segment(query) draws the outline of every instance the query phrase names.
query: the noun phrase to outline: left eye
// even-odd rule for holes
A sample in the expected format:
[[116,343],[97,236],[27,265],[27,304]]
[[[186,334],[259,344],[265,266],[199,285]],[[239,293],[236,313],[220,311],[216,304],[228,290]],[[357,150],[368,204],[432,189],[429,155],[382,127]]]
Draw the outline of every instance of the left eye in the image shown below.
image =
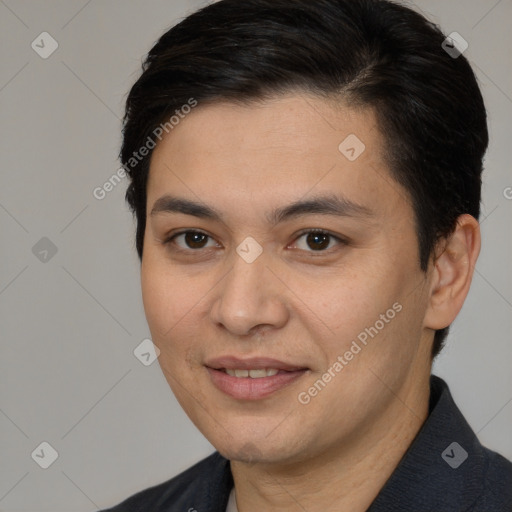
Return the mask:
[[322,252],[326,250],[331,248],[331,242],[336,240],[339,244],[343,242],[341,239],[327,232],[323,231],[309,231],[301,234],[297,240],[304,239],[305,244],[301,248],[299,243],[295,241],[295,244],[299,249],[308,251],[308,248],[315,252]]

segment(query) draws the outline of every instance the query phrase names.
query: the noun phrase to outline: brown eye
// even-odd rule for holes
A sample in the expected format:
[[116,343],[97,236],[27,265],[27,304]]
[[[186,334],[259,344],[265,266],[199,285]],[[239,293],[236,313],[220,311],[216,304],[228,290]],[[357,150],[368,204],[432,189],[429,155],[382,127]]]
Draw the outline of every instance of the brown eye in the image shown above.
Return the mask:
[[189,230],[177,233],[165,241],[163,245],[168,245],[172,244],[177,246],[179,250],[185,251],[188,250],[197,250],[212,247],[207,245],[209,241],[213,242],[213,246],[217,246],[210,236],[204,233],[197,231]]
[[203,248],[205,243],[208,238],[208,236],[202,233],[196,232],[188,232],[184,234],[184,240],[187,246],[190,248],[196,249]]
[[325,231],[319,230],[310,230],[302,233],[295,243],[296,247],[307,252],[325,252],[334,246],[332,245],[342,245],[347,243],[344,240]]
[[316,250],[321,250],[326,249],[329,245],[330,239],[330,235],[323,233],[309,233],[306,238],[306,242],[311,249]]

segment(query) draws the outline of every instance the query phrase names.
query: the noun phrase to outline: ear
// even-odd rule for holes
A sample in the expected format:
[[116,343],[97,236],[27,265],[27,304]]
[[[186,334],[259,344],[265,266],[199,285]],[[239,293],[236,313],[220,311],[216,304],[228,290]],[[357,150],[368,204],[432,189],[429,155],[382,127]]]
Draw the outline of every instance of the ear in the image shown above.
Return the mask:
[[424,320],[424,327],[436,330],[449,326],[454,320],[460,311],[468,293],[477,259],[480,251],[481,243],[480,227],[478,221],[470,215],[464,214],[457,219],[457,225],[453,234],[439,243],[437,247],[433,263],[431,287],[428,305]]

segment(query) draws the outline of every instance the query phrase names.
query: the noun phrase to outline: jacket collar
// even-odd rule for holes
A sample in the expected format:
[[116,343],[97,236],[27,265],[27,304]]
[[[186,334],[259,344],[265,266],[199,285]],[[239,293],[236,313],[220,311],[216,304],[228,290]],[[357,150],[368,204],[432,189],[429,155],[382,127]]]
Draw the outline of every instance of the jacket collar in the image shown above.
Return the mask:
[[487,460],[482,446],[453,400],[447,385],[440,377],[431,376],[430,413],[426,421],[393,473],[368,510],[368,512],[391,512],[417,510],[467,510],[477,499],[481,491]]

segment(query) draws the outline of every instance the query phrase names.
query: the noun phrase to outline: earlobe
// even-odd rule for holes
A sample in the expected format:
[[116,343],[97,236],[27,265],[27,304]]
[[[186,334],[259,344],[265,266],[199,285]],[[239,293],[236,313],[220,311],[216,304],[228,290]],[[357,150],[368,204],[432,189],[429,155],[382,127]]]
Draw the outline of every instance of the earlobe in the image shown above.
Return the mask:
[[439,243],[433,264],[432,275],[432,280],[428,305],[424,321],[424,327],[436,330],[444,328],[450,325],[460,311],[468,293],[477,259],[480,251],[481,241],[479,222],[471,215],[465,214],[458,217],[457,226],[453,234]]

